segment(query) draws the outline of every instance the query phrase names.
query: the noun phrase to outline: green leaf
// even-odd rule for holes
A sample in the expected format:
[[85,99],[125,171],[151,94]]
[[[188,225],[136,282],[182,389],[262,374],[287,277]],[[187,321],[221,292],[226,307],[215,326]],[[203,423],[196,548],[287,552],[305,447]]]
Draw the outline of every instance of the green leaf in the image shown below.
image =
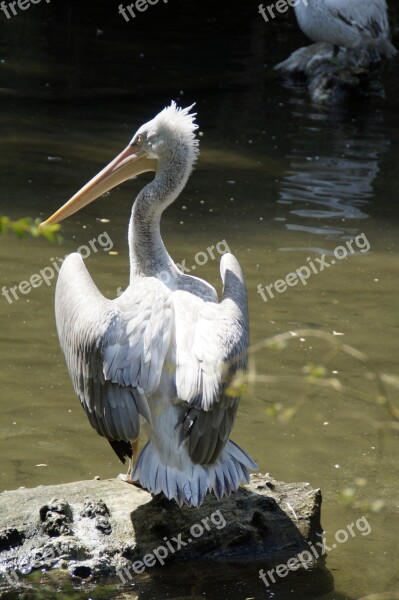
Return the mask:
[[6,233],[9,229],[9,227],[10,219],[7,217],[1,217],[0,215],[0,234]]
[[15,233],[21,240],[27,235],[37,238],[41,237],[52,243],[60,242],[62,239],[58,232],[61,228],[59,224],[44,225],[40,226],[41,222],[39,218],[34,219],[30,217],[23,218],[13,222],[8,216],[0,216],[0,235],[10,232]]

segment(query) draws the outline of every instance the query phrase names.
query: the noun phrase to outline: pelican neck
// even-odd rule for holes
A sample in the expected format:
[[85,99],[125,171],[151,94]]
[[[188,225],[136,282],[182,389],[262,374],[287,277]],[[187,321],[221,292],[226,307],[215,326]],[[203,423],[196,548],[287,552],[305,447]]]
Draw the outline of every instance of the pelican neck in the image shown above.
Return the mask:
[[161,280],[164,275],[176,275],[180,272],[165,248],[160,231],[160,222],[163,211],[177,198],[184,186],[192,168],[187,159],[187,153],[182,151],[174,151],[173,160],[159,162],[155,178],[141,190],[133,205],[129,228],[130,276],[131,283],[136,277],[151,276],[158,276]]

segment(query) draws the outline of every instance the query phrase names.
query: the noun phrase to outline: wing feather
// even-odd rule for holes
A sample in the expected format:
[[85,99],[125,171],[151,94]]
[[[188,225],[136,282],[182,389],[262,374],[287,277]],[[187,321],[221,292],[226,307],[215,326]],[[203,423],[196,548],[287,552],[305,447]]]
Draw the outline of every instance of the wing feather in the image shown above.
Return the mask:
[[92,425],[98,433],[112,440],[133,440],[137,438],[140,430],[140,415],[151,423],[151,416],[147,398],[158,387],[164,361],[169,349],[173,327],[173,313],[171,306],[170,293],[161,282],[154,278],[139,279],[136,286],[116,300],[108,300],[100,294],[87,271],[79,254],[72,254],[64,261],[58,280],[56,292],[56,317],[58,334],[75,390],[80,399]]
[[175,310],[176,336],[176,386],[178,398],[188,406],[184,419],[183,427],[188,443],[189,454],[193,462],[203,464],[214,463],[225,445],[232,429],[239,401],[239,395],[232,393],[229,387],[238,369],[245,369],[249,334],[246,289],[241,270],[237,261],[231,254],[225,254],[221,262],[221,272],[224,285],[223,298],[220,303],[202,300],[183,289],[172,294]]
[[387,15],[387,6],[385,0],[329,0],[325,0],[326,6],[334,16],[341,18],[348,24],[359,29],[359,31],[363,31],[367,30],[368,34],[375,38],[381,33],[389,37],[389,25]]
[[[79,397],[92,425],[100,435],[114,441],[129,441],[137,438],[140,430],[140,415],[151,423],[151,413],[148,398],[157,392],[162,376],[168,375],[170,387],[177,394],[169,400],[183,407],[180,438],[186,441],[188,451],[193,463],[208,464],[216,461],[230,436],[240,397],[229,389],[237,370],[245,368],[248,342],[248,322],[246,290],[241,270],[235,258],[230,254],[222,256],[221,271],[224,288],[222,302],[218,302],[214,293],[207,289],[205,294],[193,293],[194,279],[186,276],[180,278],[180,288],[171,291],[158,278],[141,278],[116,300],[108,300],[98,291],[78,254],[72,254],[64,261],[57,284],[56,297],[56,318],[59,337],[76,393]],[[157,464],[141,465],[155,485],[160,486]],[[162,480],[163,486],[170,487],[172,483]]]

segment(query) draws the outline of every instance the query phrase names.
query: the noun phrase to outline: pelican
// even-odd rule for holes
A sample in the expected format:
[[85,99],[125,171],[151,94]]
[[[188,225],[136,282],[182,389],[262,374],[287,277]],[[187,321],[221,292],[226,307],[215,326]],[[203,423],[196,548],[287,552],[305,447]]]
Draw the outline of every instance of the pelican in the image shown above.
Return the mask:
[[295,7],[295,11],[298,23],[303,32],[314,42],[326,42],[338,46],[349,48],[374,47],[382,54],[389,58],[396,55],[397,51],[390,41],[389,36],[389,27],[386,0],[300,0]]
[[[129,228],[130,282],[123,294],[110,301],[99,292],[78,253],[71,253],[63,263],[56,286],[55,305],[57,332],[74,388],[93,428],[108,440],[122,462],[129,458],[128,480],[156,495],[161,493],[181,505],[200,506],[207,492],[211,492],[220,500],[249,481],[248,469],[256,470],[257,466],[244,450],[229,439],[238,407],[241,386],[235,383],[245,369],[248,340],[247,294],[242,271],[236,258],[230,253],[222,255],[220,266],[223,289],[221,302],[213,287],[203,280],[181,272],[167,252],[160,235],[160,222],[163,211],[176,199],[185,186],[198,155],[195,116],[190,107],[181,109],[173,102],[152,120],[142,126],[122,152],[47,220],[47,224],[60,222],[124,181],[145,172],[155,171],[155,178],[141,190],[133,204]],[[141,429],[149,440],[138,455],[138,442]]]

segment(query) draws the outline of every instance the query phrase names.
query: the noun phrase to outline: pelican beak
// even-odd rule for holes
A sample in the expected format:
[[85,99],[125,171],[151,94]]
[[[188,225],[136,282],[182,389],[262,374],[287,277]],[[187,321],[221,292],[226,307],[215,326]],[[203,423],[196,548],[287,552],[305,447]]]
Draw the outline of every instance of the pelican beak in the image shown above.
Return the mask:
[[130,145],[83,187],[67,202],[41,225],[45,225],[57,223],[72,215],[102,195],[126,180],[145,172],[152,171],[156,171],[157,165],[157,160],[148,158],[144,151],[137,146]]

